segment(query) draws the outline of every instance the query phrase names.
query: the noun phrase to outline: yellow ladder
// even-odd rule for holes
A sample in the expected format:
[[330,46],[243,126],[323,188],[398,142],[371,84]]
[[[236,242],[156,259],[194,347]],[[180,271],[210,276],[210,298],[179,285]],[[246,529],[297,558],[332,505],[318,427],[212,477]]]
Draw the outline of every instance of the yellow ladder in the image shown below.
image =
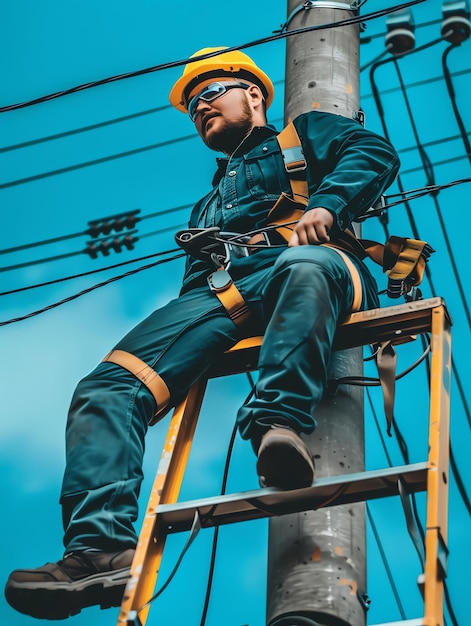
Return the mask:
[[261,337],[243,340],[230,350],[205,378],[198,380],[191,388],[185,400],[174,411],[153,485],[118,620],[117,626],[144,626],[147,620],[150,600],[153,596],[167,535],[171,533],[191,530],[195,518],[203,528],[277,515],[281,515],[328,506],[397,495],[402,484],[408,494],[423,491],[427,492],[425,548],[425,568],[420,580],[424,599],[424,616],[416,619],[379,625],[384,626],[443,626],[443,583],[447,569],[447,534],[449,467],[449,396],[451,361],[451,322],[442,298],[432,298],[405,304],[355,313],[338,329],[334,348],[339,350],[391,340],[401,342],[416,334],[431,333],[431,366],[428,458],[420,463],[315,480],[311,487],[292,491],[260,490],[177,503],[178,498],[208,378],[250,371],[256,368]]

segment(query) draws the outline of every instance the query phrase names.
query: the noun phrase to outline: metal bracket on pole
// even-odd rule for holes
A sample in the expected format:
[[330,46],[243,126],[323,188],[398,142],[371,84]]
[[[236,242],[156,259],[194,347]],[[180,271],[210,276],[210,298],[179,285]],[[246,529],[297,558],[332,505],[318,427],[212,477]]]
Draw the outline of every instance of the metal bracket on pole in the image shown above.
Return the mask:
[[314,8],[325,8],[354,11],[358,11],[360,5],[355,0],[351,3],[341,2],[335,2],[331,0],[306,0],[292,11],[285,22],[279,30],[272,31],[275,33],[282,33],[286,31],[293,18],[300,12],[304,10],[308,10]]

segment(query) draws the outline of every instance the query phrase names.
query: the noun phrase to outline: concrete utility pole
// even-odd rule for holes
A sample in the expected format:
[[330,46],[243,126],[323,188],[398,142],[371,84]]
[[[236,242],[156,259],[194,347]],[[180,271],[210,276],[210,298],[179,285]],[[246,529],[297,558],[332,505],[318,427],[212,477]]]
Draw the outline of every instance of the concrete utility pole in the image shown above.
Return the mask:
[[[364,626],[367,620],[364,606],[366,575],[365,504],[335,506],[313,511],[270,519],[269,536],[267,623],[271,626]],[[352,117],[359,108],[359,24],[346,27],[315,31],[287,38],[285,97],[285,122],[306,111],[317,110]],[[363,396],[361,388],[342,386],[335,397],[325,399],[315,412],[319,427],[307,440],[316,459],[316,478],[364,471]],[[313,0],[311,8],[298,11],[289,24],[288,30],[335,22],[352,17],[354,13],[346,2]],[[361,349],[334,354],[331,370],[332,376],[359,375],[362,371]],[[288,17],[301,5],[300,0],[288,0]]]

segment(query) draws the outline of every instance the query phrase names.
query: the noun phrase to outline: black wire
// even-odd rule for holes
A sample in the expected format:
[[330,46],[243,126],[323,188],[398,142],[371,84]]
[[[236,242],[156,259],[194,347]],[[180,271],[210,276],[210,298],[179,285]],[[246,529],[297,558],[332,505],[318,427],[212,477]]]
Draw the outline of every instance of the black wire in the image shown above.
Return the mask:
[[453,447],[450,442],[450,464],[452,471],[457,487],[462,499],[464,505],[470,516],[471,516],[471,504],[465,487],[454,456]]
[[[468,321],[468,325],[471,330],[471,312],[469,308],[456,261],[454,252],[449,238],[446,224],[436,194],[432,194],[432,199],[434,203],[436,211],[455,278],[458,289],[466,315]],[[422,162],[428,185],[434,185],[435,181],[433,169],[431,162],[420,141],[415,120],[399,66],[396,57],[393,60],[403,95],[413,132],[417,145],[419,155]]]
[[458,46],[454,45],[450,45],[444,52],[442,56],[442,63],[443,73],[449,96],[456,121],[458,125],[468,159],[471,165],[471,145],[461,116],[457,105],[455,92],[451,78],[451,75],[447,63],[449,53]]
[[225,53],[246,49],[274,41],[310,32],[363,23],[415,5],[423,2],[426,0],[408,0],[410,1],[393,7],[379,10],[363,16],[357,16],[334,22],[306,27],[272,35],[243,44],[230,47],[201,55],[161,64],[147,68],[102,79],[50,94],[32,100],[0,107],[0,113],[21,109],[37,104],[106,84],[155,72],[178,67],[218,56]]
[[[393,421],[393,429],[396,435],[400,451],[406,465],[410,465],[410,457],[408,447],[406,442],[396,421]],[[423,544],[425,543],[425,532],[418,512],[415,494],[411,494],[412,508],[414,516],[421,539]]]
[[73,165],[19,179],[0,184],[0,190],[39,180],[49,177],[70,172],[92,166],[115,160],[132,156],[178,143],[184,141],[197,138],[198,134],[194,134],[184,136],[126,151]]
[[[416,189],[394,194],[389,194],[384,196],[385,206],[379,209],[373,209],[364,215],[356,218],[355,222],[363,222],[370,218],[380,215],[386,210],[404,203],[448,188],[460,184],[471,182],[471,177],[456,180],[449,183],[428,185]],[[88,230],[21,245],[6,249],[0,250],[0,255],[9,253],[13,253],[24,250],[51,244],[82,236],[89,234]],[[48,261],[58,260],[88,252],[86,250],[82,250],[74,252],[15,265],[4,268],[0,268],[0,272],[10,270],[18,269]],[[149,219],[175,213],[179,211],[191,208],[193,204],[189,203],[149,214],[140,216],[138,221],[143,221]],[[172,230],[177,230],[180,225],[174,225],[162,230],[139,235],[138,240],[162,232]],[[394,202],[389,202],[389,199],[398,196],[402,196],[402,198]],[[113,236],[111,233],[103,239],[107,239]],[[415,195],[408,195],[414,192],[416,192]],[[0,296],[5,294],[0,293]]]
[[[205,626],[207,614],[211,594],[214,575],[214,571],[219,533],[219,526],[216,526],[214,531],[209,569],[207,586],[202,614],[200,622],[200,626]],[[221,486],[220,495],[225,495],[226,491],[229,471],[233,450],[238,429],[237,424],[235,422],[231,435],[226,456],[226,459]],[[255,383],[250,372],[246,372],[251,388],[250,392],[244,401],[244,404],[250,400],[254,393],[255,389]]]
[[[112,125],[171,109],[172,105],[168,104],[108,120],[78,128],[24,142],[3,147],[0,147],[0,154],[60,139]],[[415,81],[407,84],[408,89],[425,85],[428,86],[433,83],[444,80],[444,76],[436,76],[425,80]],[[467,69],[449,73],[449,78],[456,78],[471,73],[471,69]],[[400,87],[391,87],[382,90],[383,95],[390,94],[400,91]],[[453,140],[460,136],[456,136],[434,142],[429,142],[423,145],[426,146]],[[274,86],[284,84],[284,79],[280,79],[273,81]],[[372,94],[367,93],[362,95],[363,100],[371,98]],[[400,153],[415,149],[415,146],[410,148],[404,148],[399,151]],[[379,59],[378,57],[368,64],[368,67]],[[383,57],[383,53],[379,56]]]
[[372,515],[370,509],[369,503],[367,503],[366,509],[368,518],[383,564],[386,571],[387,577],[390,585],[398,608],[401,616],[402,620],[406,620],[406,614],[396,585],[381,539]]
[[7,152],[25,148],[55,140],[61,139],[78,134],[120,123],[148,115],[160,112],[172,108],[170,104],[168,104],[127,115],[78,128],[24,142],[3,147],[0,147],[0,154]]
[[[345,384],[355,386],[380,386],[381,384],[380,378],[364,376],[345,376],[345,377],[329,379],[328,384],[330,388],[335,390],[340,384]],[[431,349],[430,338],[428,342],[424,347],[424,351],[414,363],[400,373],[395,376],[395,380],[398,381],[407,375],[425,360]]]
[[452,370],[455,382],[456,382],[460,396],[462,400],[469,427],[471,428],[471,413],[470,408],[467,401],[463,385],[460,378],[457,366],[455,364],[453,356],[451,358]]
[[60,236],[48,239],[21,245],[9,248],[0,249],[0,255],[12,253],[29,249],[45,245],[49,245],[55,243],[86,235],[89,232],[85,231],[74,233],[67,235]]
[[[384,38],[388,32],[381,32],[371,35],[367,36],[361,39],[360,40],[360,44],[367,44],[375,39],[380,38]],[[442,19],[437,19],[428,22],[424,22],[415,26],[418,29],[439,24],[442,24]]]
[[181,253],[167,259],[160,260],[135,269],[101,282],[59,301],[25,315],[0,322],[0,327],[25,320],[57,307],[61,305],[74,300],[101,287],[117,281],[128,276],[133,275],[139,272],[182,257],[185,256],[185,253]]
[[[183,223],[182,224],[174,225],[137,236],[132,236],[138,231],[128,231],[127,235],[121,235],[117,234],[94,240],[88,243],[97,244],[111,240],[122,238],[125,239],[131,236],[133,245],[144,238],[153,237],[168,232],[174,232],[179,228],[183,227]],[[87,248],[77,251],[30,261],[4,267],[0,267],[0,272],[10,271],[32,266],[48,262],[50,262],[84,254],[90,256],[90,251],[88,247]],[[13,293],[16,291],[21,291],[22,289],[9,292],[4,293]],[[127,245],[123,242],[120,242],[122,246]],[[96,254],[99,255],[99,249]]]
[[[92,236],[90,232],[91,228],[90,226],[87,230],[43,240],[4,249],[0,249],[0,255],[12,253],[51,244],[56,243],[86,235]],[[191,208],[194,205],[190,203],[172,208],[159,211],[142,216],[136,217],[136,221],[142,221],[156,217],[161,217],[168,214],[172,214],[179,211]],[[128,232],[130,227],[124,226],[122,231],[116,231],[117,237],[124,231]],[[103,238],[106,239],[113,236],[113,232],[111,232]],[[125,211],[121,216],[123,217],[127,215]],[[103,221],[104,218],[102,218],[96,221]],[[98,241],[95,237],[94,241]],[[146,236],[145,234],[140,237]]]
[[[438,145],[442,145],[448,142],[452,142],[457,140],[461,138],[461,135],[450,135],[449,137],[436,139],[437,140],[431,140],[421,143],[425,147],[430,147]],[[411,146],[402,148],[397,151],[401,154],[408,152],[415,151],[417,148],[416,144]],[[471,136],[471,131],[467,134]],[[406,86],[407,90],[408,88],[407,84]]]
[[179,248],[173,249],[148,255],[134,259],[125,261],[108,266],[84,272],[77,274],[56,279],[41,283],[15,289],[3,292],[0,292],[0,297],[42,287],[60,283],[70,280],[83,277],[127,265],[133,263],[168,254],[178,252]]

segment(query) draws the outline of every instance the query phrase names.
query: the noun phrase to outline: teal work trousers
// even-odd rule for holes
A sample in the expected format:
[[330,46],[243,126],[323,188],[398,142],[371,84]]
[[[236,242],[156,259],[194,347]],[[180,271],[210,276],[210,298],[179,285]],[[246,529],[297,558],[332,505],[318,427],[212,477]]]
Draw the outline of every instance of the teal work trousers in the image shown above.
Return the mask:
[[[334,250],[321,246],[299,246],[282,251],[272,266],[251,273],[235,282],[249,305],[251,317],[241,329],[236,327],[208,286],[189,291],[153,313],[130,332],[114,347],[134,354],[151,366],[164,380],[170,392],[170,404],[174,406],[182,400],[192,383],[207,370],[218,357],[243,337],[264,334],[264,339],[260,354],[258,383],[253,398],[240,408],[237,418],[241,437],[251,440],[255,451],[262,435],[273,423],[286,425],[301,433],[311,433],[315,427],[314,409],[321,399],[326,385],[327,369],[337,324],[349,314],[353,298],[353,284],[345,263]],[[61,493],[66,551],[92,548],[111,552],[135,546],[137,539],[133,524],[137,518],[139,489],[141,484],[145,434],[156,409],[154,397],[138,379],[120,366],[105,361],[79,383],[71,402],[66,435],[66,469]],[[362,308],[377,306],[377,297],[370,274],[360,261],[354,259],[364,285]]]

